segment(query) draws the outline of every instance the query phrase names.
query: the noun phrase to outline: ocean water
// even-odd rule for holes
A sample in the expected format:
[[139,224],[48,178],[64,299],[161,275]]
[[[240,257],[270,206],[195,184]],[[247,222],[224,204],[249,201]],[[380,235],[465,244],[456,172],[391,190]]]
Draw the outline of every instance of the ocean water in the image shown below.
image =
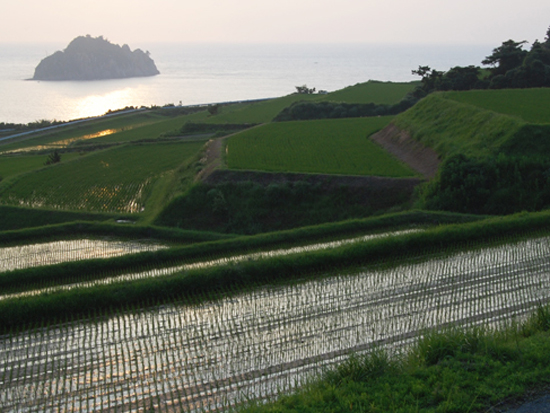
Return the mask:
[[420,65],[427,65],[438,70],[447,70],[453,66],[479,65],[482,59],[491,53],[492,45],[384,45],[362,44],[271,44],[267,45],[251,44],[224,45],[220,44],[153,44],[129,46],[149,50],[161,74],[153,77],[98,81],[73,81],[59,82],[29,81],[41,59],[67,46],[62,44],[0,44],[0,122],[25,123],[43,119],[69,120],[101,115],[110,110],[131,106],[175,104],[192,105],[282,96],[295,92],[295,86],[304,85],[330,91],[369,80],[392,81],[407,81],[419,79],[410,73]]

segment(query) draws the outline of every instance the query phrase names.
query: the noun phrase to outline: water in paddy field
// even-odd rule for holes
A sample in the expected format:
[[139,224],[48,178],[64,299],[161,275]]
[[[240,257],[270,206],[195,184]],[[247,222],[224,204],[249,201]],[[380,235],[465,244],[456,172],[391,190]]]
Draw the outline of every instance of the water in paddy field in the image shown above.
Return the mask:
[[369,80],[392,81],[420,80],[410,72],[420,65],[427,65],[438,70],[447,70],[453,66],[479,65],[482,59],[491,53],[493,46],[481,45],[380,45],[358,44],[332,45],[295,45],[147,44],[129,44],[132,49],[138,48],[149,51],[161,74],[151,77],[97,81],[71,81],[61,82],[25,81],[33,76],[36,65],[45,57],[65,48],[67,44],[0,44],[0,122],[13,123],[26,123],[44,119],[68,120],[100,115],[108,111],[130,106],[176,104],[190,105],[284,96],[294,92],[295,87],[306,84],[319,90],[332,91]]
[[65,262],[101,258],[109,258],[132,253],[136,253],[148,251],[156,251],[165,247],[159,244],[151,242],[137,241],[104,240],[94,239],[79,239],[77,240],[64,240],[0,248],[0,273],[13,270],[33,267],[38,266],[51,265]]
[[213,411],[249,398],[270,398],[293,388],[351,352],[360,353],[374,346],[400,346],[417,337],[424,329],[449,325],[494,327],[523,319],[540,305],[550,302],[550,237],[542,237],[499,246],[435,257],[427,261],[411,262],[391,268],[371,268],[290,285],[268,286],[250,292],[196,305],[168,305],[146,311],[122,313],[107,319],[99,318],[89,323],[70,323],[0,337],[0,405],[5,411],[49,412],[144,411],[152,405],[156,411]]

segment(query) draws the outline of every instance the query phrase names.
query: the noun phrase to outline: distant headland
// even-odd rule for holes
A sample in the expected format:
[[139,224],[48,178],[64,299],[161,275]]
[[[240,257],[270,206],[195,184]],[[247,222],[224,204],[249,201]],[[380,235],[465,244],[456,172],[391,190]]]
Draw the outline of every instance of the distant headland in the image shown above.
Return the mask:
[[138,49],[131,51],[128,45],[120,46],[112,43],[100,36],[95,38],[89,35],[78,37],[71,41],[64,51],[58,51],[42,60],[35,69],[33,80],[59,81],[68,80],[93,80],[116,79],[135,77],[152,76],[160,74],[153,60],[149,57],[149,53]]

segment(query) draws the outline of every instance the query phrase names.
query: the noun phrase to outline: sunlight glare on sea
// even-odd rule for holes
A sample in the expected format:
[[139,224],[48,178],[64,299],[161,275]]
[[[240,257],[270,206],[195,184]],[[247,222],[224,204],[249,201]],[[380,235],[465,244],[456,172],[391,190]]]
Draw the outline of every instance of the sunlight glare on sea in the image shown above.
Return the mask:
[[129,87],[119,90],[112,91],[101,95],[97,94],[86,96],[78,102],[75,112],[77,118],[83,118],[89,116],[90,113],[97,114],[97,113],[102,114],[107,112],[107,111],[128,106],[132,106],[132,102],[136,102],[136,97],[133,89]]

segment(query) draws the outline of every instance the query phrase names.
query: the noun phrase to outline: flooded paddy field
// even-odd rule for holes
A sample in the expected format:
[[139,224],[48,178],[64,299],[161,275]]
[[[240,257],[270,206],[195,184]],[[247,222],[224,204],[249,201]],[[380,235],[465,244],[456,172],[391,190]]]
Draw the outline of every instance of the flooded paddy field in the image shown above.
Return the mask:
[[184,411],[217,410],[250,398],[269,398],[293,388],[351,352],[364,352],[374,345],[399,347],[418,336],[424,329],[451,325],[466,326],[481,325],[497,327],[515,320],[519,321],[541,304],[550,302],[550,238],[545,237],[449,255],[387,268],[381,267],[350,273],[341,273],[300,283],[259,288],[254,291],[196,305],[172,305],[135,313],[123,313],[113,317],[49,327],[0,337],[0,404],[4,411],[52,412],[143,411],[153,406],[156,411]]
[[93,239],[79,239],[77,240],[65,240],[0,248],[0,272],[61,263],[66,262],[98,258],[109,258],[134,253],[149,251],[154,251],[167,247],[160,244],[147,240],[137,241],[103,240]]
[[[104,278],[98,280],[46,287],[23,292],[14,293],[4,292],[0,291],[0,300],[16,297],[32,296],[44,293],[52,293],[57,291],[74,289],[75,288],[83,288],[120,282],[165,276],[188,270],[204,268],[221,265],[232,264],[245,261],[317,251],[340,247],[341,246],[374,239],[405,234],[420,231],[416,229],[412,229],[385,233],[373,234],[357,237],[327,242],[294,247],[232,256],[212,260],[180,265],[164,268],[156,268],[139,272],[135,272]],[[130,252],[151,251],[155,249],[146,249],[148,244],[143,244],[135,243],[138,249]],[[61,258],[67,261],[76,260],[77,254],[72,254],[75,258],[70,259],[69,255],[63,256],[62,247],[59,252]],[[125,248],[132,249],[131,243],[121,243]],[[86,258],[96,258],[101,255],[91,256]],[[40,249],[40,245],[34,246]],[[159,244],[157,250],[162,247]],[[139,248],[145,248],[140,251]],[[15,256],[14,260],[18,260]]]

